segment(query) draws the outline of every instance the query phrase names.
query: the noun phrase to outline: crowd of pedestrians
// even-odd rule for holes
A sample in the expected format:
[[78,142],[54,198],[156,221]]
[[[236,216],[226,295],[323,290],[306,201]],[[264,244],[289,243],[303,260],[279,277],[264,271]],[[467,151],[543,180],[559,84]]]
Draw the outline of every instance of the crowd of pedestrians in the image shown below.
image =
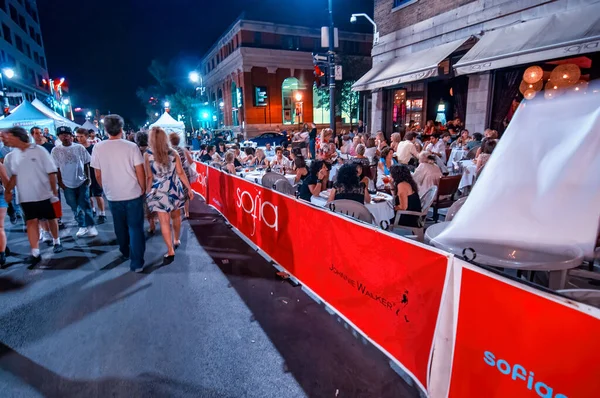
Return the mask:
[[62,215],[61,196],[72,211],[78,226],[75,239],[96,238],[99,233],[96,225],[106,223],[105,197],[112,216],[117,243],[123,259],[130,259],[130,269],[135,272],[143,272],[146,241],[144,226],[145,218],[150,222],[149,232],[153,233],[157,220],[167,248],[162,263],[166,266],[174,261],[175,251],[180,245],[182,211],[189,215],[189,202],[193,197],[189,171],[193,161],[187,150],[179,148],[179,136],[168,136],[163,129],[155,127],[149,133],[141,132],[136,135],[136,144],[123,138],[123,119],[116,114],[104,117],[104,127],[108,139],[102,140],[97,137],[94,130],[78,129],[74,132],[67,126],[58,127],[56,131],[57,143],[48,132],[34,126],[29,132],[21,127],[13,127],[0,133],[3,145],[0,151],[0,265],[5,266],[8,251],[4,221],[10,207],[16,217],[10,217],[14,224],[19,215],[23,218],[31,250],[28,261],[30,270],[41,262],[40,240],[52,246],[54,254],[64,251],[59,234],[59,223]]

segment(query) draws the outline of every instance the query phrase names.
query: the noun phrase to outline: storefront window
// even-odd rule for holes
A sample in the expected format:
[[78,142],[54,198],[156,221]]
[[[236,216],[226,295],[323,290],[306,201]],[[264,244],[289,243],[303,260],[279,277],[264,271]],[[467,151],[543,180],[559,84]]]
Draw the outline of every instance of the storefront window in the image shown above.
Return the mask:
[[406,95],[407,93],[405,89],[394,90],[393,99],[392,117],[393,127],[393,131],[396,132],[403,130],[404,126],[407,122],[407,104]]
[[422,126],[423,98],[419,98],[417,99],[411,99],[407,100],[406,104],[407,112],[407,123],[414,120],[415,125]]
[[328,101],[328,98],[326,98],[322,95],[323,89],[319,89],[313,86],[313,122],[316,124],[329,124],[330,120],[330,113],[328,109],[325,109],[325,101]]
[[238,103],[239,97],[238,90],[235,82],[232,82],[231,86],[232,108],[232,122],[233,126],[239,126],[239,120],[238,116],[239,112],[239,108],[240,104]]
[[302,95],[298,93],[299,89],[299,82],[297,78],[291,77],[284,80],[282,84],[282,102],[283,124],[288,124],[301,123],[302,121],[297,121],[299,115],[301,119],[302,111]]

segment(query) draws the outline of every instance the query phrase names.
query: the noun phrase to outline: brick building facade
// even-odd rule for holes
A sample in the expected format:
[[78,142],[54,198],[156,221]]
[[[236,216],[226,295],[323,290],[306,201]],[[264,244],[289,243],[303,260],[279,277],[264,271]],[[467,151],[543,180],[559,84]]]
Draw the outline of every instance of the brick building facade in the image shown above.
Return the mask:
[[[314,80],[313,52],[323,52],[319,29],[239,19],[232,26],[217,42],[202,60],[202,69],[203,81],[209,101],[215,112],[212,125],[243,132],[250,136],[266,131],[286,128],[285,125],[296,125],[314,122],[313,86]],[[355,57],[362,63],[369,59],[372,43],[372,36],[367,34],[340,32],[339,37],[340,46],[339,51],[349,57]]]
[[[373,69],[355,85],[355,89],[371,94],[370,130],[373,134],[380,129],[387,133],[402,131],[409,119],[424,124],[426,120],[433,120],[445,110],[447,120],[460,115],[470,132],[481,132],[488,127],[507,123],[507,99],[502,97],[503,91],[512,93],[516,103],[524,98],[518,87],[526,67],[537,65],[545,71],[541,83],[547,81],[555,67],[566,64],[578,66],[583,82],[599,77],[600,0],[374,0],[374,19],[380,31],[380,42],[372,49]],[[532,95],[543,92],[538,88]]]

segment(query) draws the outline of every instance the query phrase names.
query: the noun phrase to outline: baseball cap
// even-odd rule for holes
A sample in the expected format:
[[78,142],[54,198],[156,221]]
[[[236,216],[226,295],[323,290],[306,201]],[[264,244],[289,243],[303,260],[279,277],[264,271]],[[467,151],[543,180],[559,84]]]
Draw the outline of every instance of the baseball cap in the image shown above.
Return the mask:
[[70,127],[66,126],[61,126],[57,128],[57,135],[66,134],[68,134],[73,135],[72,130]]

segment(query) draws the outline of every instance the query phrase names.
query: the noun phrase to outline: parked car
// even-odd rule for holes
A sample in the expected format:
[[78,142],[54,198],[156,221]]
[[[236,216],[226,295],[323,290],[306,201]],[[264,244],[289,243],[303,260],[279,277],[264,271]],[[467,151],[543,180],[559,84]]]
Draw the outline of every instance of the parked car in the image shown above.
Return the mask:
[[276,146],[281,145],[287,141],[287,136],[282,133],[276,132],[265,132],[258,136],[248,140],[257,144],[257,146],[264,146],[268,143],[274,144]]

